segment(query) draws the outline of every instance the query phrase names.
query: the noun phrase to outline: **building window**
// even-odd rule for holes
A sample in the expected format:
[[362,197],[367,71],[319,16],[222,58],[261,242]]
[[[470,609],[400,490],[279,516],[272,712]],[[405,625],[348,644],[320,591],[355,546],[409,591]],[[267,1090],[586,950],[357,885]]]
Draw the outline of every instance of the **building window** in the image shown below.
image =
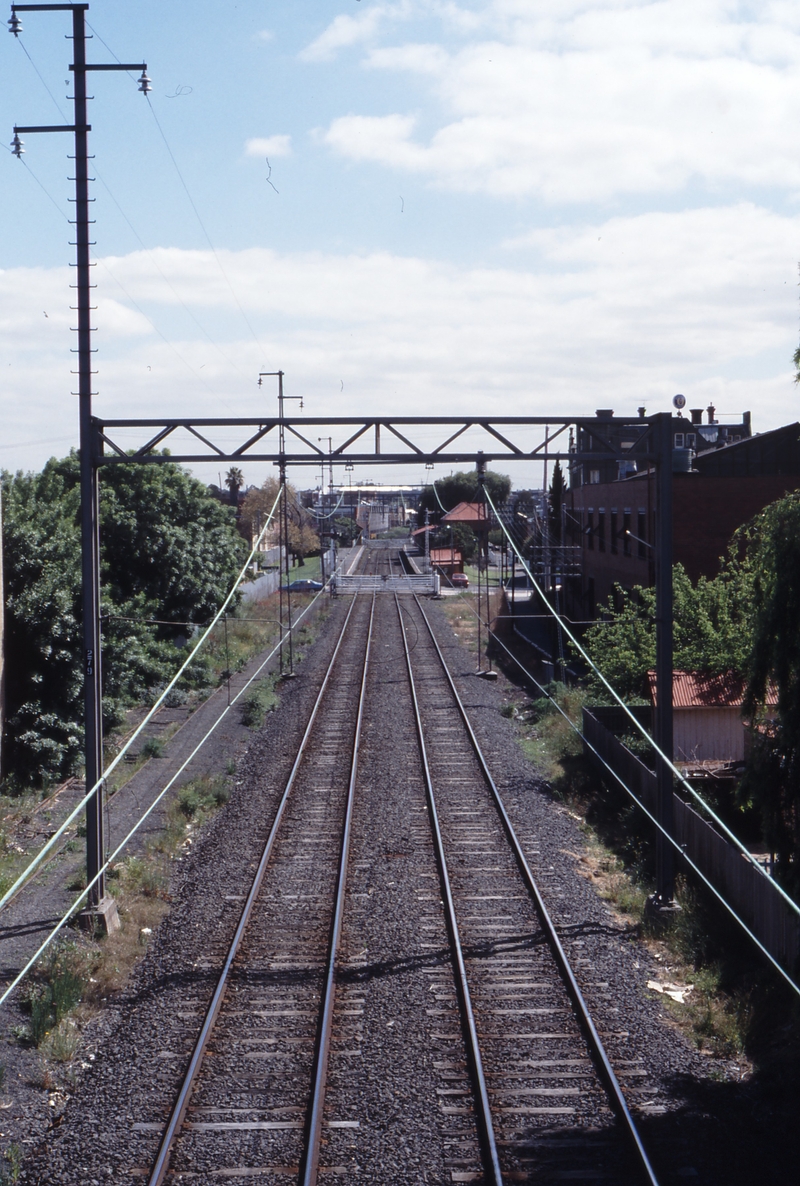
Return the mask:
[[692,433],[687,433],[685,438],[686,442],[686,447],[696,450],[696,434]]
[[616,508],[612,508],[610,512],[610,530],[611,534],[610,541],[610,549],[612,554],[618,554],[618,522],[617,517],[618,513]]
[[603,507],[598,510],[598,524],[597,528],[598,544],[598,550],[601,552],[605,552],[606,548],[605,533],[605,511]]
[[674,448],[684,448],[684,433],[676,433],[674,436]]
[[624,508],[623,515],[623,554],[626,556],[631,556],[631,508]]
[[588,549],[593,550],[594,548],[594,509],[589,507],[587,515],[587,521],[586,536]]
[[599,469],[590,469],[589,474],[589,484],[600,484],[600,473]]
[[646,559],[647,517],[645,508],[639,508],[637,516],[638,558],[642,559]]

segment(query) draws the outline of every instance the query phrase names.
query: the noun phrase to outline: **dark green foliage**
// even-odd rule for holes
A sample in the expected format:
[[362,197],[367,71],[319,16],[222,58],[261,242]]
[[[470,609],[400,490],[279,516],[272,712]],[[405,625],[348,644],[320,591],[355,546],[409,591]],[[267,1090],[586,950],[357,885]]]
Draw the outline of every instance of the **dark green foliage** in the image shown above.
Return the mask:
[[64,962],[56,961],[46,981],[34,989],[29,1001],[31,1019],[30,1034],[32,1043],[38,1047],[50,1031],[61,1022],[80,1000],[83,992],[84,983],[82,977]]
[[[751,650],[751,581],[749,572],[731,555],[720,574],[712,580],[702,577],[694,587],[682,566],[676,564],[673,575],[674,617],[674,667],[679,670],[702,671],[717,675],[731,670],[743,675],[748,669]],[[629,595],[617,590],[617,607],[611,597],[603,619],[587,630],[584,640],[586,650],[611,684],[622,697],[632,701],[645,698],[647,671],[655,668],[656,644],[655,619],[655,590],[635,587]],[[592,674],[589,679],[590,692],[605,702],[609,695],[598,678]]]
[[274,690],[276,676],[271,675],[255,683],[244,698],[242,706],[242,723],[249,728],[260,728],[263,724],[267,713],[276,710],[279,702]]
[[337,535],[339,543],[341,547],[351,547],[360,534],[360,529],[355,521],[349,517],[339,517],[334,520],[334,529]]
[[230,796],[230,791],[227,781],[223,778],[200,777],[189,782],[180,790],[178,797],[178,811],[188,820],[200,820],[212,810],[225,804]]
[[[761,724],[753,735],[753,748],[741,791],[743,797],[761,812],[766,842],[776,855],[778,876],[796,892],[800,889],[800,494],[792,494],[765,509],[739,536],[745,550],[745,566],[751,579],[753,616],[753,648],[745,710]],[[762,710],[771,680],[777,687],[778,704],[775,718]]]
[[[125,707],[146,697],[171,677],[181,657],[174,640],[191,633],[191,626],[151,626],[142,619],[155,618],[179,623],[208,621],[224,597],[242,561],[243,546],[234,529],[232,513],[209,496],[204,486],[174,464],[107,467],[102,473],[100,498],[102,579],[104,715],[106,727],[120,722]],[[74,452],[67,458],[48,462],[41,474],[3,474],[7,724],[4,740],[6,765],[20,784],[38,784],[73,773],[80,765],[82,742],[82,696],[78,458]],[[197,665],[192,678],[202,678],[202,664]]]
[[[481,500],[481,489],[476,472],[458,472],[437,480],[434,488],[428,487],[423,491],[420,501],[419,525],[424,524],[424,513],[426,509],[440,513],[443,506],[448,512],[462,502],[476,502]],[[511,487],[511,479],[488,469],[485,475],[485,487],[493,503],[498,507],[504,504],[508,498]]]
[[562,468],[558,459],[555,464],[552,480],[548,495],[548,515],[550,538],[551,543],[561,543],[561,509],[565,498],[566,485]]
[[459,523],[451,525],[444,525],[437,531],[431,533],[431,547],[442,548],[449,548],[452,537],[454,550],[460,551],[465,562],[470,562],[476,554],[478,545],[475,533],[465,524]]

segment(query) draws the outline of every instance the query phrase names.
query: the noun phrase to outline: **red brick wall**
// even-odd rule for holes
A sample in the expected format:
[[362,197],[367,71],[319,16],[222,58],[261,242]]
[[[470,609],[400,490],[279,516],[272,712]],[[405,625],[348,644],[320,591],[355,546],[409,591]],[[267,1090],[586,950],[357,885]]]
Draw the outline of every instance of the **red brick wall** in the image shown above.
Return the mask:
[[[800,488],[800,475],[739,477],[733,478],[680,473],[673,476],[673,537],[674,563],[682,563],[693,582],[701,575],[715,577],[734,531],[772,502],[782,497],[789,491]],[[623,506],[632,508],[631,531],[638,536],[637,513],[639,507],[650,507],[651,513],[646,538],[652,542],[655,503],[654,482],[645,476],[623,482],[581,486],[570,490],[568,496],[577,517],[589,507],[593,508],[596,527],[598,507],[605,507],[606,531],[606,552],[600,552],[595,538],[595,549],[588,549],[586,535],[581,536],[583,565],[582,586],[585,594],[590,577],[594,579],[596,606],[604,604],[615,582],[628,588],[634,584],[647,585],[652,581],[651,548],[646,549],[648,560],[638,558],[638,543],[631,542],[631,557],[623,556],[623,541],[620,533],[617,556],[610,552],[612,506],[618,510],[618,527],[621,534]]]

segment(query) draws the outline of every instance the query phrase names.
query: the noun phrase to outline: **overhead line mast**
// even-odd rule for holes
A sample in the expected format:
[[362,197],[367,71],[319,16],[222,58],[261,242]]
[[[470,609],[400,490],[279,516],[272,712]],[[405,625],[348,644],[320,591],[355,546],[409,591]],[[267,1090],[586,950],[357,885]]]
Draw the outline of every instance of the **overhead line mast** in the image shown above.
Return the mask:
[[19,159],[25,150],[19,134],[50,132],[70,132],[74,133],[75,191],[76,264],[77,317],[80,474],[83,661],[85,729],[85,777],[87,793],[95,789],[87,805],[86,824],[87,879],[91,886],[87,911],[109,929],[119,925],[113,900],[106,895],[103,868],[105,846],[102,786],[97,786],[103,775],[102,688],[100,625],[98,482],[95,458],[100,449],[92,413],[91,316],[90,250],[89,223],[88,131],[86,74],[90,71],[142,71],[138,81],[139,91],[147,95],[151,86],[145,63],[93,64],[86,61],[85,13],[90,5],[80,4],[12,4],[8,26],[16,38],[22,30],[19,12],[68,12],[72,14],[73,63],[68,67],[74,76],[74,124],[66,125],[15,126],[11,150]]

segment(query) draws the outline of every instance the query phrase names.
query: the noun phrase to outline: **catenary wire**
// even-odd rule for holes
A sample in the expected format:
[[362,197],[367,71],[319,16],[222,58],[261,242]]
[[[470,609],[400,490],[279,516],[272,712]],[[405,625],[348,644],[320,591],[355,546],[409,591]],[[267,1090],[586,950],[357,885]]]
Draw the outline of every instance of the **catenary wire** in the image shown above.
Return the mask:
[[[521,671],[551,703],[581,740],[587,746],[633,801],[666,838],[680,856],[691,868],[793,990],[800,996],[800,987],[753,933],[744,921],[705,875],[686,853],[683,847],[678,843],[627,785],[622,778],[588,740],[558,702],[524,665],[487,623],[487,630]],[[477,612],[464,591],[458,590],[458,596],[476,617]]]
[[[278,642],[232,700],[230,704],[225,706],[221,714],[195,748],[117,847],[107,858],[97,873],[78,896],[64,915],[42,943],[37,951],[0,996],[1,1007],[14,990],[21,982],[50,944],[60,932],[74,914],[75,910],[86,898],[95,884],[113,863],[157,805],[194,758],[208,739],[247,689],[260,674],[264,667],[277,652],[282,644]],[[293,630],[312,607],[325,590],[318,592],[296,618],[292,628]]]
[[527,564],[495,507],[488,490],[485,490],[486,499],[543,604],[619,705],[639,732],[652,747],[683,787],[704,810],[759,874],[772,884],[794,913],[800,916],[800,907],[760,865],[741,841],[690,784],[674,763],[661,749],[609,682],[558,612],[551,604]]
[[260,543],[271,523],[284,490],[281,485],[268,518],[236,580],[220,608],[185,661],[161,693],[142,721],[94,785],[84,796],[32,861],[0,899],[0,911],[35,871],[69,825],[84,808],[89,800],[120,762],[134,741],[151,720],[169,693],[179,680],[210,635],[214,627],[225,612],[246,574]]

